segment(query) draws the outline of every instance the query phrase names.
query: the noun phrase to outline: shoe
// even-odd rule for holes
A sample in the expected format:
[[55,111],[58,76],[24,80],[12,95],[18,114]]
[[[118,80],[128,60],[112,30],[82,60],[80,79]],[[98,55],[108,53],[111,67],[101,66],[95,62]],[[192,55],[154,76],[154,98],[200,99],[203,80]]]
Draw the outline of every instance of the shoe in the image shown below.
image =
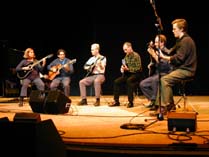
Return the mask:
[[120,106],[120,102],[116,101],[114,102],[110,105],[108,106],[111,107]]
[[154,105],[148,110],[153,111],[157,111],[157,110],[159,106],[158,105]]
[[23,102],[24,98],[22,97],[20,97],[20,100],[18,105],[19,107],[23,107]]
[[95,101],[94,106],[100,106],[100,100],[96,100],[96,103]]
[[134,102],[129,102],[127,106],[127,108],[130,108],[134,106],[133,103]]
[[155,101],[151,101],[148,105],[143,105],[147,108],[151,108],[155,105]]
[[20,101],[18,106],[21,107],[23,107],[23,101]]
[[176,110],[176,108],[175,104],[171,103],[167,105],[166,104],[167,111]]
[[158,116],[159,114],[166,115],[167,113],[167,108],[163,106],[161,106],[161,107],[157,109],[157,111],[152,112],[148,115],[153,116]]
[[88,105],[87,102],[87,100],[86,99],[82,99],[77,105]]

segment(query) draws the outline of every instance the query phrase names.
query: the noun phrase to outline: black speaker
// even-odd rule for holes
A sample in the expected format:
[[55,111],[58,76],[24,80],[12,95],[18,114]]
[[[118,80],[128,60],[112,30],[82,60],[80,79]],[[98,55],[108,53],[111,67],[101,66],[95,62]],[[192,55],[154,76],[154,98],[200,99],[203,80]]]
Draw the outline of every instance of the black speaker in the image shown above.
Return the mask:
[[46,93],[45,91],[33,90],[32,90],[30,94],[29,101],[30,106],[33,112],[38,113],[45,113],[44,108]]
[[65,97],[64,93],[58,90],[54,91],[41,91],[35,90],[31,92],[30,96],[29,103],[31,107],[33,112],[39,113],[56,114],[63,114],[68,112],[71,104],[71,100],[66,96]]
[[67,113],[69,110],[71,104],[71,100],[60,91],[49,91],[47,96],[46,99],[46,103],[44,107],[45,112],[51,114],[60,114]]
[[197,113],[195,112],[169,112],[168,115],[168,124],[167,122],[168,126],[168,130],[171,131],[181,131],[190,132],[194,132],[196,131],[197,123],[196,121],[197,117]]
[[[14,118],[14,122],[9,121],[5,122],[3,126],[0,125],[0,137],[2,144],[1,149],[1,153],[6,153],[8,157],[17,156],[26,157],[30,156],[31,157],[47,157],[45,156],[55,157],[59,156],[60,157],[66,157],[67,153],[66,152],[66,147],[61,137],[52,120],[50,119],[42,121],[40,121],[38,114],[29,113],[25,114],[21,113],[21,114],[17,113]],[[34,120],[31,121],[31,119],[36,119],[34,124]],[[28,151],[22,151],[24,150],[22,149],[26,150]]]
[[24,123],[22,122],[27,123],[37,123],[41,121],[41,118],[39,113],[16,113],[13,120],[15,122],[21,122]]
[[4,117],[0,118],[0,125],[1,123],[5,123],[9,122],[9,121],[8,117]]

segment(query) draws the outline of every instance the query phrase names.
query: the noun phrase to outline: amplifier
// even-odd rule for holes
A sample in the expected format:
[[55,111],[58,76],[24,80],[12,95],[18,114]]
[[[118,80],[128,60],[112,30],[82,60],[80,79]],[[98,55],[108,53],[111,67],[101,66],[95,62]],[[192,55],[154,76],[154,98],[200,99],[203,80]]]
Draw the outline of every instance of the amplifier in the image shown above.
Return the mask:
[[168,123],[168,130],[171,131],[181,131],[190,132],[194,132],[196,131],[197,123],[197,113],[195,112],[168,112],[167,117],[168,121],[167,125]]

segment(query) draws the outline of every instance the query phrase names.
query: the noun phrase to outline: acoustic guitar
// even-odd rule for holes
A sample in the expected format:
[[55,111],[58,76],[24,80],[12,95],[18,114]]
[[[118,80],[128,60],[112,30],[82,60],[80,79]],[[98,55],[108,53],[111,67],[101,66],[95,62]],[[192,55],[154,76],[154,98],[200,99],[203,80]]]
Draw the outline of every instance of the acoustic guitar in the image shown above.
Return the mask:
[[101,61],[106,57],[102,56],[104,57],[98,57],[95,62],[90,65],[85,65],[86,68],[85,68],[87,71],[87,75],[86,73],[85,77],[88,77],[93,71],[97,63],[97,62]]
[[65,66],[67,65],[76,63],[76,59],[72,59],[74,60],[71,60],[68,62],[62,65],[60,64],[56,65],[50,68],[52,69],[56,69],[54,73],[54,71],[49,71],[48,75],[48,79],[51,80],[52,80],[59,74],[61,69]]
[[28,67],[28,70],[25,70],[17,71],[17,77],[20,79],[24,79],[32,72],[33,68],[33,67],[37,65],[45,59],[50,58],[54,55],[52,54],[50,54],[45,57],[37,61],[29,63],[26,67]]

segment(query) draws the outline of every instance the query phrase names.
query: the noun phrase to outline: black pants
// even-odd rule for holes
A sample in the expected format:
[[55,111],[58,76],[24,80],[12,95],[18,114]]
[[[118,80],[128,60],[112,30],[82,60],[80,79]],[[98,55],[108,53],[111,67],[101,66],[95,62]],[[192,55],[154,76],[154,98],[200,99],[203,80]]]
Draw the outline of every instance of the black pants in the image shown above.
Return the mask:
[[128,100],[129,102],[133,102],[134,96],[133,98],[133,94],[139,83],[141,79],[140,80],[141,76],[142,78],[141,73],[129,73],[124,75],[120,77],[119,77],[114,80],[114,86],[113,90],[114,100],[117,102],[119,102],[120,90],[121,85],[126,85],[127,90]]

